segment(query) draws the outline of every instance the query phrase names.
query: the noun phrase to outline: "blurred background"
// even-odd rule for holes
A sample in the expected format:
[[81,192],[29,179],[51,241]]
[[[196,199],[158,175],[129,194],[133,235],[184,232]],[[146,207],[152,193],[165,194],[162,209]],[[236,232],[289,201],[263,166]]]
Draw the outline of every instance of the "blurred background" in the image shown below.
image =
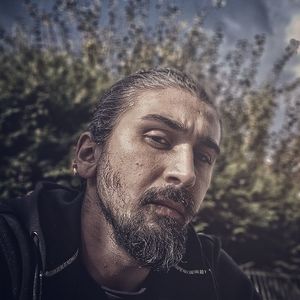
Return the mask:
[[249,275],[264,295],[264,299],[299,299],[300,271],[300,59],[298,52],[300,36],[300,0],[238,0],[168,1],[130,0],[108,1],[93,0],[79,1],[71,0],[33,1],[1,0],[0,5],[0,131],[1,146],[0,167],[0,198],[12,198],[31,191],[38,180],[49,180],[71,186],[78,185],[71,172],[72,151],[79,133],[86,128],[92,109],[105,89],[119,79],[142,68],[169,66],[177,68],[190,74],[205,87],[217,106],[223,119],[223,131],[222,152],[215,169],[213,182],[200,213],[194,221],[195,229],[220,236],[224,247]]

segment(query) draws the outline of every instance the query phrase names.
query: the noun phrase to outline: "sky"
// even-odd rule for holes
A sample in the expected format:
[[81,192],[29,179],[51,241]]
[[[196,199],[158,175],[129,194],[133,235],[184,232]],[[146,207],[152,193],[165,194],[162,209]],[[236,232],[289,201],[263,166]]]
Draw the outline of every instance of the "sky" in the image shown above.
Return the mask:
[[[206,26],[212,29],[220,25],[224,32],[227,45],[233,45],[239,39],[247,39],[251,40],[255,35],[264,33],[267,39],[266,48],[262,63],[264,72],[263,76],[267,76],[268,72],[272,69],[272,65],[281,55],[291,39],[300,40],[300,0],[204,0],[198,1],[178,1],[184,13],[183,16],[187,21],[192,17],[199,6],[205,7],[216,4],[217,1],[223,4],[221,8],[210,10],[205,22]],[[290,62],[287,69],[290,73],[290,77],[300,77],[300,48],[297,54]]]
[[[267,45],[262,64],[263,76],[267,76],[271,69],[274,62],[280,57],[291,38],[300,40],[300,0],[184,0],[175,0],[171,1],[165,0],[165,2],[175,3],[180,7],[182,14],[182,20],[189,24],[194,17],[197,10],[204,7],[212,8],[217,2],[221,4],[219,9],[210,9],[209,13],[206,18],[205,25],[208,30],[212,30],[217,26],[221,25],[225,35],[225,44],[232,45],[239,39],[252,39],[254,35],[264,33],[267,39]],[[0,0],[0,25],[8,27],[11,25],[13,20],[16,15],[22,15],[22,9],[21,0]],[[291,60],[287,68],[290,78],[300,76],[300,49],[297,55]],[[50,0],[35,1],[45,5],[49,4]],[[118,0],[123,3],[126,0]]]

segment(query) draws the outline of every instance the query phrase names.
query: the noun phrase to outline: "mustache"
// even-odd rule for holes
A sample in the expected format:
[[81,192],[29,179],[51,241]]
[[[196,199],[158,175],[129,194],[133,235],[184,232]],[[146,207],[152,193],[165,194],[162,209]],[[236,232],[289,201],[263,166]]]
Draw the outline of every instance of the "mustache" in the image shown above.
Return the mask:
[[188,190],[184,188],[178,189],[171,186],[166,186],[168,187],[161,188],[153,187],[148,190],[144,193],[140,199],[140,203],[143,205],[160,203],[159,202],[162,200],[167,200],[172,201],[176,203],[181,203],[185,209],[185,211],[188,215],[193,216],[195,213],[195,202],[192,193]]

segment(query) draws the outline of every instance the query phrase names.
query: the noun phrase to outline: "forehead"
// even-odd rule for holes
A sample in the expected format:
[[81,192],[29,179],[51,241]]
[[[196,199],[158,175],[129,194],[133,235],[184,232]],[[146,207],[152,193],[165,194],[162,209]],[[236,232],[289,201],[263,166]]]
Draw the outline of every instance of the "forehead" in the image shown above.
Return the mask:
[[141,120],[148,115],[161,115],[165,117],[178,122],[191,133],[196,133],[201,131],[201,133],[212,137],[218,144],[220,140],[220,124],[218,115],[214,108],[208,104],[202,101],[187,91],[176,88],[166,88],[164,89],[142,91],[134,100],[134,104],[123,116],[128,122],[132,122],[135,120]]

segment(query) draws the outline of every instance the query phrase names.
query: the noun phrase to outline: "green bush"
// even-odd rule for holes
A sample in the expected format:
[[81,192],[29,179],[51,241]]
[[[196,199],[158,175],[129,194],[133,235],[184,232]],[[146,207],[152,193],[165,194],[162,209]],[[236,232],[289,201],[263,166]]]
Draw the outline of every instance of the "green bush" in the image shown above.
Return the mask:
[[[145,0],[122,2],[108,1],[107,7],[99,1],[90,1],[84,6],[74,1],[56,1],[51,9],[43,10],[32,1],[24,1],[27,13],[23,21],[16,22],[13,31],[1,30],[0,35],[0,134],[2,143],[0,193],[2,198],[11,198],[27,192],[41,179],[51,180],[70,185],[75,184],[71,174],[72,149],[78,135],[86,126],[92,109],[104,90],[116,80],[141,68],[164,66],[174,67],[187,72],[204,85],[215,102],[222,116],[224,129],[221,156],[217,163],[213,182],[202,210],[195,220],[195,227],[221,236],[225,246],[241,263],[252,259],[258,267],[284,269],[292,272],[299,266],[300,238],[299,230],[300,218],[300,154],[300,99],[299,94],[300,78],[283,83],[281,75],[290,58],[296,53],[299,42],[293,39],[270,71],[268,79],[261,83],[257,80],[262,54],[266,55],[264,35],[256,35],[252,41],[239,40],[233,48],[224,54],[222,31],[218,29],[208,34],[203,25],[204,20],[201,12],[188,24],[181,22],[179,8],[167,4],[151,3]],[[283,127],[275,133],[272,125],[279,107],[284,107],[285,111]]]

